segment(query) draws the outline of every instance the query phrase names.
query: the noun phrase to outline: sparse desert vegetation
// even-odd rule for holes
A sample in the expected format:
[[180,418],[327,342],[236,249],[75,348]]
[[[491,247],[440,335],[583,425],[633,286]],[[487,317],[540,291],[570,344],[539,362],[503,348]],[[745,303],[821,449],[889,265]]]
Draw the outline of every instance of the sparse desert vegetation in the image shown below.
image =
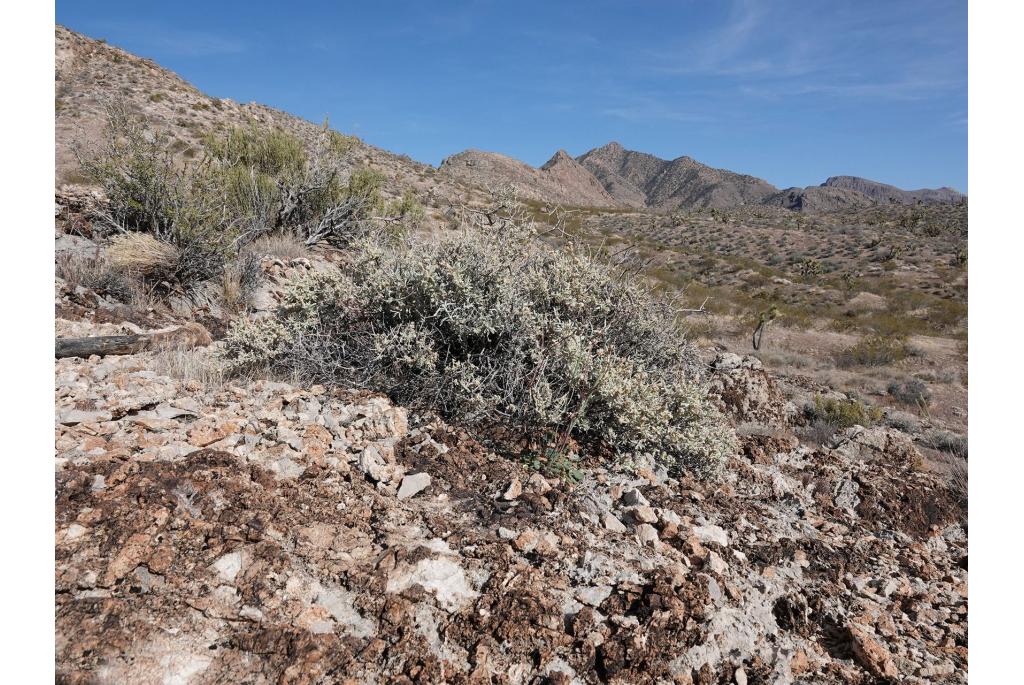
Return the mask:
[[948,188],[910,192],[849,176],[790,190],[683,157],[669,161],[609,144],[574,159],[561,150],[540,170],[494,153],[462,152],[437,169],[270,108],[209,97],[153,63],[59,27],[57,38],[57,189],[55,266],[56,604],[58,678],[71,682],[335,682],[591,682],[768,683],[967,682],[967,200]]

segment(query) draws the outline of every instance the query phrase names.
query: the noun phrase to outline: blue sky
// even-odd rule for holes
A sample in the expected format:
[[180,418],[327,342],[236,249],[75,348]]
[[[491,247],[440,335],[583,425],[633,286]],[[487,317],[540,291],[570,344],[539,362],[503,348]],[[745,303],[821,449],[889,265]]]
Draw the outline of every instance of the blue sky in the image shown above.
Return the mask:
[[327,115],[334,127],[376,145],[432,164],[467,147],[494,150],[539,166],[561,147],[576,155],[612,140],[668,159],[685,154],[710,165],[759,176],[781,187],[818,184],[831,174],[860,175],[907,188],[950,186],[967,191],[967,5],[965,1],[675,0],[506,1],[244,2],[178,0],[172,3],[105,0],[57,0],[56,21],[161,63],[210,95],[264,103],[319,122]]

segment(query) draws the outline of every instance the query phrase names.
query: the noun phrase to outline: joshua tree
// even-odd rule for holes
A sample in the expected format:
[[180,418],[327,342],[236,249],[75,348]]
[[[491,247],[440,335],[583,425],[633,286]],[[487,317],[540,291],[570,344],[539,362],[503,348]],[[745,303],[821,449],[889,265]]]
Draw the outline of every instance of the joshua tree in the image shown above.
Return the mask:
[[778,308],[773,305],[767,310],[760,313],[758,323],[753,333],[752,339],[752,343],[755,350],[759,350],[760,348],[764,332],[766,326],[777,318],[780,314]]

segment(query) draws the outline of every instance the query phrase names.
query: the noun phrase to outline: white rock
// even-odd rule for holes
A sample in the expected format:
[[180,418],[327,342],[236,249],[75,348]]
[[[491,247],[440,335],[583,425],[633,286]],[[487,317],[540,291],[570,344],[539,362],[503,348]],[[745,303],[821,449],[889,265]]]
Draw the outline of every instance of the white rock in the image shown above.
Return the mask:
[[112,417],[110,412],[102,411],[86,411],[74,409],[66,409],[58,412],[58,422],[64,425],[73,425],[88,422],[93,423],[110,421]]
[[431,478],[428,473],[422,472],[410,475],[404,477],[398,490],[397,495],[398,499],[406,499],[414,496],[431,485]]
[[727,563],[714,551],[709,551],[705,564],[705,568],[720,575],[726,573],[728,569]]
[[341,625],[348,634],[358,638],[367,638],[373,636],[376,632],[376,626],[374,622],[362,616],[354,607],[352,594],[344,590],[324,588],[320,587],[313,601],[328,611],[337,623]]
[[375,445],[368,445],[362,450],[358,462],[359,469],[364,473],[372,480],[376,482],[387,481],[390,475],[390,471],[386,462]]
[[65,541],[69,541],[77,539],[83,536],[87,532],[87,528],[77,523],[73,523],[65,529],[63,537]]
[[603,601],[609,597],[612,591],[612,587],[605,585],[580,588],[576,593],[576,598],[582,603],[594,607],[598,607]]
[[621,521],[621,520],[611,513],[606,513],[603,518],[603,522],[606,529],[616,532],[622,533],[627,530],[625,525]]
[[728,546],[729,542],[728,534],[722,527],[715,525],[707,525],[703,526],[696,526],[692,529],[694,533],[702,543],[713,542],[723,546]]
[[645,523],[638,526],[636,530],[637,536],[641,543],[654,547],[657,547],[660,541],[657,530],[651,525]]
[[225,582],[232,583],[242,568],[243,564],[243,560],[241,552],[236,551],[223,555],[215,561],[212,567]]
[[501,498],[506,501],[512,501],[518,499],[522,493],[523,488],[520,479],[517,477],[511,481]]
[[390,593],[399,593],[414,585],[418,585],[435,595],[439,604],[449,612],[456,611],[479,594],[468,583],[463,569],[459,564],[448,558],[421,559],[415,566],[402,565],[393,572],[388,580],[386,591]]
[[622,498],[623,503],[628,506],[649,506],[649,502],[638,489],[632,489],[624,492]]

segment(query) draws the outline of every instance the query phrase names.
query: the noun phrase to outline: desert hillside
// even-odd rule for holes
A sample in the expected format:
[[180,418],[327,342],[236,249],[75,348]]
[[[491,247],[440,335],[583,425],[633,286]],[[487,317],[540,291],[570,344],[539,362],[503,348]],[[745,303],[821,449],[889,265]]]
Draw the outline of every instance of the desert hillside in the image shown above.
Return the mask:
[[610,144],[575,158],[561,150],[539,169],[495,153],[466,150],[435,169],[269,107],[219,100],[148,60],[58,26],[56,30],[55,355],[55,677],[65,683],[582,683],[775,684],[966,683],[968,659],[967,410],[967,205],[960,196],[883,202],[866,182],[786,189],[683,157],[670,161]]
[[[156,127],[170,132],[174,154],[184,161],[202,158],[204,137],[251,123],[285,130],[306,140],[314,135],[322,122],[312,122],[257,103],[238,103],[203,93],[177,75],[151,61],[58,25],[56,31],[55,107],[56,111],[56,185],[83,182],[73,148],[98,139],[105,124],[105,107],[113,102],[122,102],[143,116]],[[450,201],[467,193],[467,189],[437,174],[433,167],[375,147],[353,138],[353,148],[343,161],[348,169],[366,166],[379,171],[386,176],[385,192],[399,197],[405,189],[412,189],[429,204],[435,197],[444,197]]]

